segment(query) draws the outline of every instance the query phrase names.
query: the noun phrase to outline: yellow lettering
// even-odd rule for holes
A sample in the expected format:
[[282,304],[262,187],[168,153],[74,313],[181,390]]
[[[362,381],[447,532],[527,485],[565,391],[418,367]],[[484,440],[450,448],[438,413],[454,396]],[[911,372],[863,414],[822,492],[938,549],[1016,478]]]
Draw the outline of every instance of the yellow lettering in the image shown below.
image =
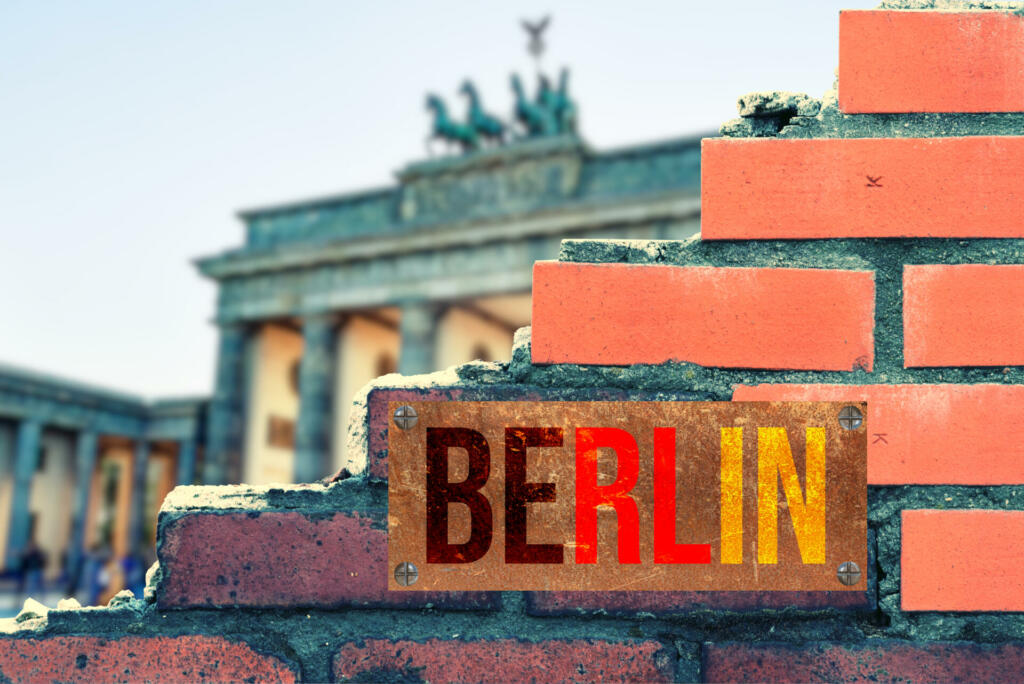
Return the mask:
[[721,430],[721,473],[720,477],[721,495],[721,517],[720,538],[721,542],[720,563],[725,564],[741,564],[743,560],[743,494],[742,465],[743,461],[742,438],[743,429],[739,427],[723,428]]
[[777,564],[778,528],[778,480],[781,478],[802,561],[806,564],[825,564],[825,428],[814,427],[806,429],[805,475],[806,500],[802,495],[789,440],[785,428],[758,428],[758,564]]

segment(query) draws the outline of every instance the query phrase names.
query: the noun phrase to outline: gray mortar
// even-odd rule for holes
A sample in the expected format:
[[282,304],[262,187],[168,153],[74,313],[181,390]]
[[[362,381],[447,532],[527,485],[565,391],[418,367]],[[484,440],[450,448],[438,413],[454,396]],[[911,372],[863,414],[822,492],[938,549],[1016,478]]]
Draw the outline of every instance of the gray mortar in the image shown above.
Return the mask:
[[882,0],[877,9],[902,10],[931,10],[960,12],[969,11],[998,11],[1010,13],[1023,13],[1024,9],[1021,2],[990,0]]
[[[963,640],[984,643],[991,643],[1024,639],[1024,613],[901,612],[899,599],[901,510],[924,509],[979,509],[1024,510],[1024,485],[986,486],[944,486],[889,486],[869,487],[869,526],[876,530],[879,569],[884,569],[879,578],[879,600],[881,611],[892,620],[885,636],[923,641],[942,640]],[[936,556],[940,557],[943,549],[936,549]]]
[[813,116],[744,118],[728,121],[719,129],[723,137],[740,137],[823,138],[900,138],[1024,135],[1024,113],[913,113],[891,114],[844,114],[839,110],[836,92],[832,90],[824,95],[819,112]]
[[175,519],[196,511],[225,513],[248,512],[268,512],[295,511],[317,518],[341,510],[379,510],[385,507],[387,492],[377,488],[365,486],[358,478],[351,478],[332,484],[317,483],[296,485],[242,486],[177,486],[166,498],[160,511],[159,527],[163,527],[165,520]]
[[723,137],[748,138],[778,137],[779,132],[786,123],[784,117],[774,116],[742,118],[730,120],[723,124],[720,129],[720,133]]
[[812,117],[819,113],[821,106],[821,102],[804,93],[799,93],[784,91],[762,91],[750,93],[739,98],[737,104],[738,111],[741,117],[792,116]]

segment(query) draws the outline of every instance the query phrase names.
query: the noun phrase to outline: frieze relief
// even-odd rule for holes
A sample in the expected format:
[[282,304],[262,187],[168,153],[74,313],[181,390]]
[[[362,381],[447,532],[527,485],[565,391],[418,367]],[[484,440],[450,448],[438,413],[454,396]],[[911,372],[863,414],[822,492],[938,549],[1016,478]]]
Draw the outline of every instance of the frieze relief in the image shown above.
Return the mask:
[[537,249],[548,255],[556,255],[561,236],[553,236],[545,239],[540,247],[523,241],[495,243],[478,246],[400,255],[368,261],[356,262],[283,272],[261,274],[222,281],[217,316],[221,320],[252,318],[276,315],[300,315],[307,309],[341,297],[354,306],[357,301],[384,304],[394,303],[399,292],[438,280],[449,280],[453,283],[480,275],[496,276],[508,272],[527,272],[537,256]]
[[439,169],[433,172],[418,174],[404,182],[401,190],[400,217],[402,221],[422,221],[443,220],[453,218],[476,218],[484,215],[509,213],[527,210],[562,201],[574,194],[578,188],[583,160],[577,149],[566,153],[541,157],[506,160],[497,155],[487,155],[486,163],[454,171]]

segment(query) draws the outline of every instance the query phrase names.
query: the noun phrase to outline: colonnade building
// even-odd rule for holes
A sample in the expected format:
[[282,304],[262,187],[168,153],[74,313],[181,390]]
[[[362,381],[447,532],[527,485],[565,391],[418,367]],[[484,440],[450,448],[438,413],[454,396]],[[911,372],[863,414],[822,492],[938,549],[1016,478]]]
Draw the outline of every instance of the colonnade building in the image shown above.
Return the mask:
[[561,240],[568,237],[681,239],[699,232],[699,137],[596,153],[574,135],[534,138],[491,149],[411,164],[397,174],[398,184],[384,189],[245,211],[246,244],[198,262],[199,270],[219,284],[216,322],[219,334],[216,382],[210,408],[204,479],[212,483],[243,481],[253,483],[312,481],[338,470],[344,462],[344,440],[351,396],[373,377],[395,370],[407,375],[429,372],[476,359],[501,360],[509,356],[514,330],[529,323],[533,261],[556,258]]
[[181,399],[146,402],[141,398],[0,364],[0,547],[6,572],[16,568],[21,553],[33,539],[46,557],[45,575],[52,578],[77,567],[84,549],[103,548],[116,559],[154,546],[156,514],[165,495],[177,484],[194,482],[201,456],[207,403],[206,399]]

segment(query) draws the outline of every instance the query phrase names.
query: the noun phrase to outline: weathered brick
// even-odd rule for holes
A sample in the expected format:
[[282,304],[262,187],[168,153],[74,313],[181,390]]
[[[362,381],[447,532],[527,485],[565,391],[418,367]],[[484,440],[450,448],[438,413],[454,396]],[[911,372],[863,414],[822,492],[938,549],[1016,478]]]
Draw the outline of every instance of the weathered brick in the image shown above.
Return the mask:
[[655,364],[673,360],[691,362],[707,366],[787,369],[849,370],[859,367],[870,369],[873,357],[874,276],[873,272],[817,269],[684,267],[536,262],[534,269],[532,330],[532,359],[536,364],[569,363],[610,365]]
[[1017,181],[1024,173],[1024,136],[975,136],[938,138],[788,139],[704,139],[702,146],[702,239],[789,239],[863,237],[1024,237],[1024,223],[1020,219],[1024,190]]
[[903,510],[902,515],[901,554],[901,607],[907,611],[1024,611],[1024,565],[1020,562],[1024,555],[1024,511],[976,510]]
[[1024,265],[967,264],[963,265],[908,265],[904,267],[903,281],[904,365],[910,367],[1024,365],[1024,269]]
[[947,484],[988,485],[1024,483],[1024,386],[988,384],[873,385],[765,384],[734,387],[733,401],[867,401],[868,458],[867,480],[870,485],[900,484]]
[[360,606],[421,606],[428,603],[447,608],[497,608],[500,604],[499,594],[479,592],[393,592],[387,590],[387,536],[383,513],[337,513],[327,516],[288,512],[201,512],[176,518],[162,525],[159,553],[163,576],[156,595],[160,607],[238,606],[259,607],[313,605],[319,607]]
[[1024,681],[1024,644],[910,643],[886,640],[874,640],[864,644],[809,643],[791,644],[769,643],[756,644],[734,643],[705,644],[703,648],[703,679],[708,682],[897,682],[908,684],[915,682],[970,682],[974,683]]
[[857,10],[841,12],[839,24],[839,108],[846,113],[969,112],[1024,112],[1024,16],[1002,12],[944,12]]
[[55,636],[36,638],[0,639],[0,680],[20,682],[116,682],[129,681],[162,682],[235,682],[248,681],[295,682],[299,678],[295,668],[280,658],[259,653],[245,643],[233,642],[218,636],[186,635],[173,637],[140,637],[104,638],[93,636]]
[[505,682],[617,682],[636,681],[653,682],[674,681],[674,656],[657,641],[612,642],[587,639],[526,642],[514,639],[484,640],[454,640],[432,639],[422,642],[404,640],[368,639],[362,642],[343,644],[334,661],[334,678],[343,681],[351,680],[394,681],[460,682],[500,681]]

